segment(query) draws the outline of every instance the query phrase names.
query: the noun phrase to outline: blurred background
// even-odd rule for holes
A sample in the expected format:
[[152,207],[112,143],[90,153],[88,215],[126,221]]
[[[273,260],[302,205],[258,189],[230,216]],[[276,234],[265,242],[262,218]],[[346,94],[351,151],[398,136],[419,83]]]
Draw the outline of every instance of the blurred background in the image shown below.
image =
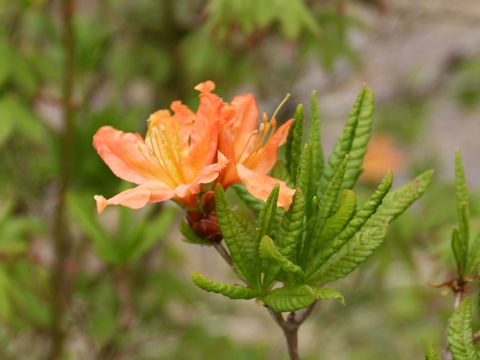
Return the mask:
[[93,135],[102,124],[144,134],[147,115],[179,98],[196,109],[197,103],[196,83],[210,79],[217,83],[217,92],[227,101],[242,92],[254,92],[261,110],[271,114],[287,93],[293,94],[278,118],[283,121],[292,116],[297,103],[305,103],[308,112],[311,90],[318,90],[325,154],[329,153],[363,82],[369,85],[376,93],[374,132],[365,162],[366,170],[356,188],[362,199],[368,196],[390,166],[395,172],[397,186],[426,168],[435,168],[435,180],[423,199],[391,225],[386,242],[370,261],[333,287],[345,295],[346,306],[324,301],[299,331],[302,358],[332,360],[421,359],[427,342],[433,339],[439,349],[454,298],[445,291],[428,285],[445,281],[454,273],[449,234],[455,222],[453,179],[453,150],[461,148],[470,189],[472,217],[480,218],[480,169],[478,162],[480,123],[480,3],[476,0],[241,0],[62,0],[0,0],[0,240],[0,359],[250,359],[287,359],[282,334],[265,310],[251,301],[229,301],[218,295],[202,292],[189,280],[194,270],[218,280],[231,280],[230,270],[211,249],[184,243],[176,227],[183,214],[172,204],[150,205],[139,212],[115,206],[97,215],[93,195],[98,193],[108,197],[129,186],[115,177],[100,159],[91,144]]

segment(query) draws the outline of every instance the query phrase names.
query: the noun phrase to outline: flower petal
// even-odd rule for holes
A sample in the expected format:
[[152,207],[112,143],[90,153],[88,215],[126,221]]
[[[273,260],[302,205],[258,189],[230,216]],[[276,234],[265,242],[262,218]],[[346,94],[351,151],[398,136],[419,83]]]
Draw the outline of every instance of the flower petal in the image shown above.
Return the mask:
[[258,125],[259,113],[255,98],[252,94],[245,94],[234,97],[231,103],[235,109],[236,113],[232,125],[232,136],[235,140],[235,152],[240,156],[242,151],[247,150],[249,146],[253,146],[255,142],[251,141],[247,144],[252,136],[252,133],[257,129]]
[[[108,126],[102,126],[93,137],[93,145],[102,159],[112,171],[118,177],[133,183],[140,184],[150,181],[156,177],[155,174],[156,167],[152,159],[148,159],[148,152],[142,138],[137,134],[129,133],[125,133]],[[140,147],[144,149],[144,154],[140,151]]]
[[163,187],[163,184],[159,184],[154,182],[149,182],[124,191],[107,200],[102,195],[95,195],[94,198],[97,203],[97,209],[98,213],[102,213],[106,206],[111,205],[122,205],[134,209],[138,209],[143,207],[148,203],[152,203],[164,201],[171,199],[175,194],[173,190]]
[[291,189],[282,181],[271,177],[267,175],[250,170],[241,164],[237,164],[237,171],[240,178],[245,185],[248,191],[254,196],[264,201],[267,199],[275,185],[278,183],[280,184],[280,191],[277,204],[287,210],[292,202],[292,198],[296,190]]
[[278,147],[285,143],[287,138],[289,129],[293,121],[292,119],[291,119],[278,128],[276,132],[269,139],[263,148],[259,150],[258,154],[250,161],[244,164],[249,168],[257,172],[265,174],[269,172],[272,169],[276,162],[278,157]]
[[200,96],[200,103],[197,112],[194,124],[193,123],[189,141],[190,146],[188,154],[183,160],[187,177],[187,181],[193,181],[202,168],[211,164],[213,161],[217,152],[218,138],[218,131],[217,127],[219,111],[223,101],[216,95],[209,92],[203,92]]

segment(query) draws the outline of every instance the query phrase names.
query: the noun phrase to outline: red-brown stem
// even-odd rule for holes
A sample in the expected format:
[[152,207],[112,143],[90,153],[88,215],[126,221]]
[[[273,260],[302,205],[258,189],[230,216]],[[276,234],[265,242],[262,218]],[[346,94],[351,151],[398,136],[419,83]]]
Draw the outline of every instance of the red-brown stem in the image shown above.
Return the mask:
[[74,38],[72,21],[74,4],[74,0],[62,0],[62,27],[64,39],[64,51],[65,57],[63,83],[63,100],[62,104],[63,120],[61,135],[61,155],[59,187],[55,209],[53,230],[55,261],[52,277],[51,289],[52,293],[51,310],[52,315],[51,332],[51,347],[48,356],[48,360],[56,360],[62,356],[65,333],[63,326],[63,320],[68,298],[68,281],[66,267],[70,245],[68,239],[68,232],[65,217],[65,196],[70,180],[70,173],[71,151],[73,120],[72,96],[74,77]]

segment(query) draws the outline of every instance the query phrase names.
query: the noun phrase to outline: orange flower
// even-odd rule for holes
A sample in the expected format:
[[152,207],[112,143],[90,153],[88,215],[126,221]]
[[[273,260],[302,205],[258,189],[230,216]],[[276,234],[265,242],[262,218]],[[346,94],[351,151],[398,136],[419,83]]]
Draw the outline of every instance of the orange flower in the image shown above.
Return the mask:
[[280,183],[280,190],[278,205],[288,209],[295,191],[289,188],[285,182],[266,175],[276,163],[278,147],[286,141],[289,129],[293,120],[289,120],[275,131],[276,121],[274,115],[270,121],[264,112],[261,123],[258,127],[258,110],[254,96],[250,94],[237,96],[231,101],[231,106],[223,109],[220,119],[219,151],[230,160],[217,181],[226,188],[234,183],[243,182],[250,193],[259,199],[266,200],[275,185]]
[[226,163],[226,159],[219,153],[217,157],[218,141],[218,114],[224,102],[216,95],[211,93],[215,86],[213,82],[208,81],[198,85],[195,89],[201,92],[199,106],[196,114],[178,100],[171,104],[172,115],[169,110],[160,110],[152,114],[148,120],[148,130],[144,141],[138,134],[122,132],[109,126],[100,127],[93,140],[93,145],[102,159],[118,177],[139,185],[127,190],[107,200],[103,196],[95,195],[99,214],[109,205],[122,205],[135,209],[141,208],[147,204],[174,199],[181,201],[190,209],[197,205],[196,195],[200,192],[200,184],[210,183],[217,178]]
[[373,135],[368,145],[368,149],[363,161],[362,167],[365,169],[361,176],[361,179],[370,183],[376,183],[382,179],[388,169],[390,169],[395,173],[402,172],[405,168],[405,154],[399,150],[394,140],[389,134],[380,132]]

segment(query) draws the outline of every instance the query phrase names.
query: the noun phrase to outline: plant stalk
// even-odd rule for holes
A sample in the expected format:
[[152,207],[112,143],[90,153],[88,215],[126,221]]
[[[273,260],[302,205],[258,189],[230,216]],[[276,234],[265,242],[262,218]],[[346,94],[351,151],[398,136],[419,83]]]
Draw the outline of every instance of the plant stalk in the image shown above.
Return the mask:
[[53,270],[51,288],[52,293],[51,310],[52,321],[50,330],[51,338],[51,345],[48,356],[48,360],[54,360],[62,357],[65,337],[64,320],[64,314],[69,296],[69,286],[67,264],[70,248],[67,225],[65,217],[65,197],[70,181],[71,148],[74,110],[72,106],[72,99],[74,79],[74,43],[73,22],[74,0],[62,0],[62,28],[64,40],[64,67],[62,105],[63,125],[61,132],[61,157],[59,187],[55,209],[53,230],[55,261]]

